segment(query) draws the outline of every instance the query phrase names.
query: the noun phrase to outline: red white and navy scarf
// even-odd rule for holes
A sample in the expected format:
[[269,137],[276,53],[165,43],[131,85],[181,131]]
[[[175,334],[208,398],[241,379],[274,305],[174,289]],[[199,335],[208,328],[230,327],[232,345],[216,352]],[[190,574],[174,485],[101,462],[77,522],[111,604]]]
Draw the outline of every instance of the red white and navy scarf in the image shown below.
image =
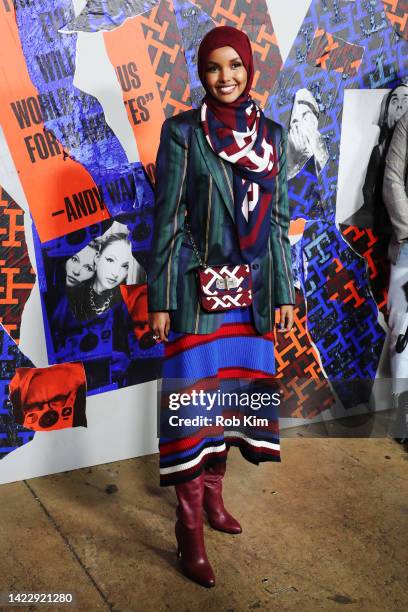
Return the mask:
[[[254,66],[250,40],[244,32],[229,26],[219,26],[207,33],[200,44],[198,55],[198,71],[200,79],[207,93],[203,100],[201,108],[201,125],[209,145],[216,154],[232,164],[234,180],[233,188],[234,192],[235,222],[238,234],[240,250],[245,261],[249,262],[265,252],[270,234],[271,212],[277,169],[277,158],[276,149],[269,132],[265,116],[249,95],[254,75]],[[247,83],[245,89],[238,99],[231,103],[223,103],[212,96],[206,84],[206,67],[208,58],[212,51],[223,46],[232,46],[241,58],[247,72]]]
[[206,95],[201,107],[201,125],[209,145],[216,154],[233,165],[235,219],[241,253],[247,263],[265,252],[270,232],[271,209],[277,169],[276,150],[269,134],[266,120],[262,111],[248,95],[247,100],[234,107],[235,126],[231,127],[220,121],[211,108]]

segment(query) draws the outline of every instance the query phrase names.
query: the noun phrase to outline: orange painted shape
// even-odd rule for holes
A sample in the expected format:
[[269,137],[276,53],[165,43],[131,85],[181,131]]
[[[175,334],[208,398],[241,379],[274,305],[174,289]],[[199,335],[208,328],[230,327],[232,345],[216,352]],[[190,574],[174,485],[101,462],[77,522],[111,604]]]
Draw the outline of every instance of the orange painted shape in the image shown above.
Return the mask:
[[[127,20],[120,28],[104,33],[105,44],[110,60],[115,69],[122,87],[123,97],[127,112],[129,121],[132,127],[138,148],[141,162],[146,167],[155,162],[160,136],[161,127],[165,118],[154,68],[148,54],[148,42],[144,36],[142,28],[142,16]],[[160,54],[158,50],[154,61],[158,61]],[[167,84],[163,83],[161,88],[164,92]],[[181,53],[181,48],[175,48],[176,53]]]
[[372,256],[373,250],[369,249],[363,253],[363,257],[364,257],[367,263],[370,273],[369,275],[370,281],[378,276],[378,270],[373,260]]
[[[46,241],[56,238],[107,218],[109,214],[107,210],[98,208],[96,212],[69,222],[65,210],[65,198],[95,187],[93,179],[83,166],[68,157],[64,160],[62,145],[56,141],[50,146],[50,134],[44,134],[44,123],[32,124],[28,127],[21,128],[10,104],[30,98],[37,100],[38,92],[32,83],[28,73],[25,59],[19,38],[14,9],[6,12],[4,3],[0,3],[0,68],[2,76],[2,85],[0,89],[0,121],[32,215],[41,240]],[[39,158],[39,147],[45,143],[45,147],[42,152],[44,159]],[[60,210],[65,211],[56,216],[52,214]],[[30,147],[35,147],[31,152],[34,162],[30,158]]]
[[387,4],[393,12],[396,12],[399,0],[383,0],[384,8],[387,8]]
[[[343,267],[344,267],[341,261],[337,258],[333,258],[333,262],[336,263],[336,267],[335,271],[337,272],[341,272],[339,271],[343,269]],[[329,280],[328,278],[327,280]]]
[[330,55],[331,54],[327,53],[326,54],[322,56],[316,60],[316,67],[320,66],[322,69],[326,70],[327,68],[327,61],[330,57]]
[[[2,318],[0,316],[0,322],[3,327],[7,333],[11,336],[12,336],[12,332],[16,330],[17,328],[18,327],[14,324],[8,324],[4,323]],[[14,341],[18,346],[20,341],[17,337],[17,339],[14,339]]]
[[344,285],[344,288],[350,291],[350,295],[346,298],[342,300],[345,304],[351,300],[355,300],[354,307],[355,308],[357,308],[362,305],[365,301],[365,299],[361,297],[358,293],[358,291],[355,285],[355,281],[353,280]]
[[369,238],[369,242],[368,242],[367,246],[370,247],[376,243],[378,239],[373,233],[372,229],[370,228],[366,228],[366,230],[365,230]]
[[301,218],[297,219],[290,222],[289,231],[289,236],[299,235],[303,235],[305,226],[306,224],[306,220]]
[[278,45],[277,39],[274,31],[272,35],[266,32],[266,25],[262,24],[259,31],[257,38],[258,42],[262,42],[265,40],[276,46]]
[[120,285],[122,297],[128,309],[130,317],[135,325],[134,330],[135,335],[138,340],[146,333],[150,331],[148,323],[148,312],[147,289],[147,284],[140,284],[138,285]]
[[[22,211],[18,209],[5,209],[2,214],[6,214],[9,218],[8,227],[8,236],[6,240],[1,241],[1,245],[4,247],[21,247],[21,240],[17,240],[17,233],[21,234],[22,237],[24,237],[24,225],[19,225],[18,223],[19,217],[22,217]],[[6,231],[4,229],[4,234]]]

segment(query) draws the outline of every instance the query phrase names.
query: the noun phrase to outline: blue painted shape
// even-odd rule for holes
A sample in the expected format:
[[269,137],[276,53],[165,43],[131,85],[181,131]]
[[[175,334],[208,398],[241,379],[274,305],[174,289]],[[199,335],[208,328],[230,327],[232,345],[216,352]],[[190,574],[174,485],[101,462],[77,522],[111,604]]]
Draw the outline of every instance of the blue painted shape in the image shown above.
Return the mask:
[[205,34],[216,26],[209,15],[199,7],[195,5],[187,0],[173,0],[173,6],[179,31],[182,39],[184,52],[186,60],[189,76],[192,106],[196,108],[200,106],[205,91],[198,76],[197,67],[197,51],[200,43]]
[[314,161],[312,157],[306,164],[297,175],[288,181],[288,193],[290,205],[291,219],[302,218],[308,220],[324,217],[324,213],[322,200],[318,178],[316,173]]
[[148,12],[158,4],[158,0],[88,0],[85,7],[78,16],[72,19],[64,26],[63,31],[70,32],[82,31],[87,32],[110,31],[120,26],[129,18]]

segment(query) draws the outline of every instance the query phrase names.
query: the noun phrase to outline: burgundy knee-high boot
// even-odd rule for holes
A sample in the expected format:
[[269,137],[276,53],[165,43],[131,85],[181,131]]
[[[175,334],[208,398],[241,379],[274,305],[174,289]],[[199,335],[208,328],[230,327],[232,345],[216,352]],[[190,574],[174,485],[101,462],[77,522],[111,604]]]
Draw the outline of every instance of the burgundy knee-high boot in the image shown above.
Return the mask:
[[215,586],[215,577],[207,556],[204,543],[203,516],[204,472],[199,476],[187,482],[175,485],[175,489],[179,504],[176,510],[177,520],[175,527],[175,532],[178,545],[177,555],[180,559],[183,572],[186,576],[203,586],[210,587]]
[[203,506],[207,514],[210,525],[215,529],[228,533],[237,534],[242,532],[241,524],[225,509],[222,496],[222,479],[226,470],[226,462],[216,462],[207,466],[204,473],[204,493]]

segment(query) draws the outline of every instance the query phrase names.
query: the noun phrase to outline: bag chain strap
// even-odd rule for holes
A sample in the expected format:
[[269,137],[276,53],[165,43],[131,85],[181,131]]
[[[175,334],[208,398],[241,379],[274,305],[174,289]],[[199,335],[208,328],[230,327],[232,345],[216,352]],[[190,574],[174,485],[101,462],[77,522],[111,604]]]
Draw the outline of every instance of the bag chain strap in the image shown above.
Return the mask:
[[188,222],[184,222],[186,223],[184,225],[187,232],[191,243],[195,254],[200,266],[202,269],[206,269],[208,267],[206,263],[202,260],[195,242]]

